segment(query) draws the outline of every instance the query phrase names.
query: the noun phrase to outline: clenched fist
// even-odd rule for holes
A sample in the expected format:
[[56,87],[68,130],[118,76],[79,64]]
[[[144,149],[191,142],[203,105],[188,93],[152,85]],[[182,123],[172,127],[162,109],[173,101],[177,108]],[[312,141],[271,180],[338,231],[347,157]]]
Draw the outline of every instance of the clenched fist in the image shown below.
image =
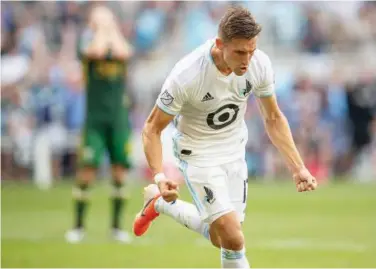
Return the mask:
[[178,185],[174,182],[168,179],[164,179],[159,182],[158,183],[158,187],[162,197],[166,202],[171,202],[175,201],[178,197],[179,196],[178,191]]
[[317,187],[317,182],[315,178],[310,173],[305,167],[304,169],[302,169],[298,172],[293,174],[293,179],[296,185],[297,190],[298,192],[311,191],[315,190]]

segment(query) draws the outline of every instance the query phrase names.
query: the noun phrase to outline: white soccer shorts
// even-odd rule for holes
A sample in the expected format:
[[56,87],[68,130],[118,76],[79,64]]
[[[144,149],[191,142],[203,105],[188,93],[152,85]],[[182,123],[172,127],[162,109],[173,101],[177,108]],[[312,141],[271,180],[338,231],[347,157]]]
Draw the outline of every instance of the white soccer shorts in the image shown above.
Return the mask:
[[235,211],[240,222],[244,221],[247,196],[248,192],[248,186],[247,181],[248,175],[246,162],[243,158],[236,161],[213,167],[198,167],[191,165],[184,161],[180,161],[180,168],[184,175],[185,182],[190,192],[201,217],[204,221],[210,224],[220,217],[230,212]]

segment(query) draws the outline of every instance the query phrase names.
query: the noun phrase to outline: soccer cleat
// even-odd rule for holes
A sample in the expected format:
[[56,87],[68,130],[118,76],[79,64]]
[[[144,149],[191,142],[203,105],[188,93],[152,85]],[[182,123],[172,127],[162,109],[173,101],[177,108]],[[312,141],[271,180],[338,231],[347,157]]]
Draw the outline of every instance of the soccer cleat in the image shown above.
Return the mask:
[[84,231],[81,229],[73,229],[66,232],[65,237],[66,241],[70,243],[78,243],[82,241],[84,237]]
[[154,207],[155,203],[160,196],[159,190],[156,184],[151,184],[144,188],[144,205],[142,210],[137,214],[133,224],[133,231],[136,236],[140,236],[144,234],[148,229],[150,227],[151,223],[155,218],[159,216],[159,215],[158,211],[157,213]]
[[118,229],[113,229],[112,234],[113,239],[121,243],[128,244],[132,242],[132,238],[130,234],[126,231],[125,231]]

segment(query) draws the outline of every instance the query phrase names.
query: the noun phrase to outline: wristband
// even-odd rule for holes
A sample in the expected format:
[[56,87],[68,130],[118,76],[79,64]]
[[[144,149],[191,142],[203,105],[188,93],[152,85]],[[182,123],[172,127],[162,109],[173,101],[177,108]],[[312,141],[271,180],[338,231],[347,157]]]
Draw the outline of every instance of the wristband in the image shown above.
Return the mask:
[[164,173],[158,173],[154,176],[154,180],[157,185],[161,180],[167,179],[166,178],[166,177]]

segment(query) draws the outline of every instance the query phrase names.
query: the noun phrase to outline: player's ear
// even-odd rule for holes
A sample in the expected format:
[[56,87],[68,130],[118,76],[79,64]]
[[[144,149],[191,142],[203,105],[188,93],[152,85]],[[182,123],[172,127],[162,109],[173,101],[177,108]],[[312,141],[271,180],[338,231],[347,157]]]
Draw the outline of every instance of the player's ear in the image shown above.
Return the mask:
[[223,50],[224,44],[223,40],[221,38],[217,37],[215,41],[216,46],[218,49]]

